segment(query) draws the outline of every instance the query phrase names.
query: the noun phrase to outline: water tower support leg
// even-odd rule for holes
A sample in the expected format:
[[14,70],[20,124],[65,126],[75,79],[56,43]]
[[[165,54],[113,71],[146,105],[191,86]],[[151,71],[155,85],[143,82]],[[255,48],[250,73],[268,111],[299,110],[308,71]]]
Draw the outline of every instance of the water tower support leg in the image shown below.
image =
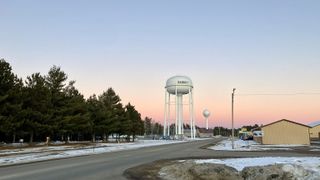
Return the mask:
[[178,135],[182,134],[181,133],[181,124],[180,111],[181,111],[180,106],[181,108],[180,101],[180,97],[181,96],[177,95],[177,114],[178,128]]
[[168,96],[168,100],[167,107],[168,105],[167,114],[167,118],[168,124],[167,122],[168,125],[168,129],[167,127],[168,131],[167,135],[170,136],[170,94],[168,93],[167,92]]
[[193,130],[192,125],[192,114],[191,99],[191,90],[189,87],[189,110],[190,124],[190,137],[193,138],[193,131],[192,128]]
[[183,97],[181,94],[179,97],[179,104],[180,104],[179,108],[180,106],[179,111],[179,116],[181,127],[181,133],[179,134],[184,134],[184,127],[183,112]]
[[163,132],[163,136],[166,136],[167,120],[167,92],[165,89],[165,106],[164,121]]
[[192,116],[192,123],[193,135],[193,139],[195,139],[196,133],[195,123],[194,112],[194,105],[193,92],[193,88],[191,91],[191,100],[192,104],[191,102],[192,112],[191,110]]
[[208,118],[206,118],[206,128],[208,131]]
[[176,118],[175,125],[175,133],[177,136],[178,132],[178,101],[177,92],[177,88],[176,86],[175,93],[175,97],[176,95],[175,99],[176,111],[175,110],[176,116],[176,117],[175,120]]

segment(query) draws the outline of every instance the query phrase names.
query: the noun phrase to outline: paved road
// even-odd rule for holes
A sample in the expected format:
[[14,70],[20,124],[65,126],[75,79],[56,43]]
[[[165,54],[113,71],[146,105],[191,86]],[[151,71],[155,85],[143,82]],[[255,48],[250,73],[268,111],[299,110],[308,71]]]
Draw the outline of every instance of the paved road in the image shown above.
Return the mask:
[[262,153],[240,152],[232,152],[234,153],[219,151],[215,151],[199,148],[211,143],[215,143],[222,139],[212,139],[210,140],[189,142],[185,143],[148,147],[139,149],[116,152],[65,159],[46,161],[0,168],[0,180],[5,179],[44,179],[48,180],[52,179],[56,180],[71,179],[125,179],[122,174],[128,168],[147,163],[161,159],[181,158],[220,157],[234,157],[270,155],[271,156],[305,156],[305,154],[282,152],[273,153],[266,152]]

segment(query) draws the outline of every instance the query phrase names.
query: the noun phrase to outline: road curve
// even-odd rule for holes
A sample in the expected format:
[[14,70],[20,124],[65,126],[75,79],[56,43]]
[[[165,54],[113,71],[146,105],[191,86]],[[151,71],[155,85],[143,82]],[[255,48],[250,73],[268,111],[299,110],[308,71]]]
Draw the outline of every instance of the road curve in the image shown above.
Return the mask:
[[147,147],[138,149],[94,155],[47,161],[4,167],[0,167],[0,180],[5,179],[44,179],[48,180],[52,179],[56,180],[61,179],[126,179],[122,174],[128,168],[161,159],[187,157],[195,157],[206,156],[209,151],[204,149],[200,149],[202,146],[219,141],[221,139],[211,139],[209,140],[197,141],[175,144]]
[[223,151],[217,151],[200,148],[207,145],[216,143],[223,139],[208,139],[210,140],[195,141],[183,143],[148,147],[138,149],[115,152],[111,152],[102,154],[54,160],[17,165],[4,167],[0,167],[0,180],[5,179],[30,179],[34,180],[41,179],[50,180],[81,179],[126,179],[123,175],[123,173],[126,169],[158,160],[163,159],[177,159],[200,158],[217,158],[240,157],[251,157],[274,156],[282,157],[303,156],[320,157],[320,153],[306,150],[284,151],[275,151],[253,152],[246,151],[242,152],[237,151],[233,152]]

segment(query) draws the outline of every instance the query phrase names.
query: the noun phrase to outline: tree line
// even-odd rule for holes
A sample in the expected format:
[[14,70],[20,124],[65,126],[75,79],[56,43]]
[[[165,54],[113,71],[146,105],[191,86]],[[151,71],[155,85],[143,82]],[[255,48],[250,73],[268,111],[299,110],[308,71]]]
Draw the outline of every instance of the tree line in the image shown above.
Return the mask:
[[148,137],[152,136],[153,137],[157,136],[159,136],[157,137],[162,136],[163,132],[163,126],[159,123],[152,120],[152,118],[146,117],[144,121],[144,130],[145,130],[144,134],[147,138]]
[[70,140],[89,140],[96,141],[96,137],[101,138],[104,142],[108,142],[108,137],[113,136],[118,140],[124,137],[127,141],[134,140],[136,136],[144,134],[144,128],[145,124],[141,117],[141,115],[132,104],[123,105],[120,98],[111,87],[98,96],[94,94],[87,99],[81,94],[75,86],[75,81],[68,81],[68,76],[59,66],[52,66],[46,75],[42,75],[39,73],[32,74],[24,80],[13,73],[11,65],[3,59],[0,59],[0,142],[15,142],[21,138],[27,139],[31,143],[35,141],[45,141],[48,136],[53,140],[67,141]]
[[[230,129],[222,127],[216,127],[213,129],[213,133],[214,135],[231,136],[232,134],[232,129]],[[239,130],[240,132],[242,128],[244,128],[248,131],[252,131],[252,130],[257,128],[260,126],[257,124],[253,125],[247,125],[243,126],[240,128],[235,128],[234,130],[234,134],[235,136],[239,136]]]

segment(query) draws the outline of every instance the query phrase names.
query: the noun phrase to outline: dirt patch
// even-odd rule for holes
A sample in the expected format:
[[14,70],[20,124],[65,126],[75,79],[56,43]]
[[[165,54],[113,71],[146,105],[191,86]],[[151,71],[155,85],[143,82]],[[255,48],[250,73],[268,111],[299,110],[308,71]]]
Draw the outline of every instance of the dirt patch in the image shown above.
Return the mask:
[[296,179],[292,173],[283,171],[283,165],[271,165],[267,166],[251,167],[247,167],[242,170],[241,173],[242,178],[248,180],[262,180],[280,179],[291,180]]
[[214,180],[229,180],[240,179],[240,177],[236,169],[224,165],[218,164],[197,164],[191,161],[186,161],[184,162],[178,162],[175,164],[161,168],[158,174],[158,175],[160,179],[169,180],[173,179],[180,180]]
[[159,160],[161,161],[157,161],[147,164],[141,165],[136,167],[130,168],[124,171],[124,176],[132,180],[159,180],[162,178],[158,177],[159,172],[162,167],[173,165],[177,162],[169,160]]
[[174,179],[179,180],[205,180],[209,179],[216,180],[228,180],[241,179],[241,177],[236,169],[224,165],[216,164],[197,164],[190,160],[163,160],[159,161],[156,161],[152,163],[148,164],[141,165],[133,168],[128,169],[124,172],[124,176],[132,180],[170,180]]

